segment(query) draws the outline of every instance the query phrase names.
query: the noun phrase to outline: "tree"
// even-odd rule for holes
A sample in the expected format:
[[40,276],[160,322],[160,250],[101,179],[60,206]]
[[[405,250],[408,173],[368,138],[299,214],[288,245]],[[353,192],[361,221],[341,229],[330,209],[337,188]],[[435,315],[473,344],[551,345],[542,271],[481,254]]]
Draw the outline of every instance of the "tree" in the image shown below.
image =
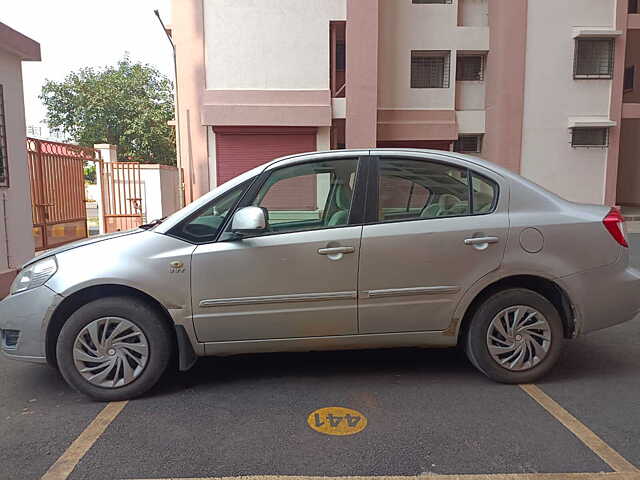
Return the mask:
[[148,163],[175,164],[176,154],[174,128],[167,124],[174,116],[173,83],[155,68],[149,65],[131,61],[126,53],[115,67],[109,66],[97,69],[88,67],[69,74],[62,82],[45,81],[40,98],[47,110],[47,123],[53,131],[61,132],[71,140],[83,146],[92,146],[97,143],[106,143],[118,145],[118,161],[134,160]]

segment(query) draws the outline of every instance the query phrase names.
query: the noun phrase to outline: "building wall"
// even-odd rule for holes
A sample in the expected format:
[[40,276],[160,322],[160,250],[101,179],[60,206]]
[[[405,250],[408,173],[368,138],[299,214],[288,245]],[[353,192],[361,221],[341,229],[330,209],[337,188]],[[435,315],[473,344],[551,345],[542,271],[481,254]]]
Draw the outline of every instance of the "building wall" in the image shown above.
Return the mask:
[[[622,121],[617,182],[616,203],[620,205],[627,205],[640,206],[640,119],[629,118]],[[629,30],[627,34],[625,67],[635,65],[635,76],[633,90],[624,92],[623,99],[624,103],[640,103],[640,30]]]
[[179,209],[178,171],[176,167],[156,164],[140,164],[140,176],[142,191],[145,222],[149,222],[154,220],[163,218],[170,215]]
[[[413,4],[411,0],[380,0],[380,50],[378,107],[384,109],[404,109],[455,110],[455,97],[456,55],[457,51],[487,51],[489,47],[489,29],[485,26],[458,27],[458,0],[454,0],[452,4]],[[450,87],[441,89],[410,89],[411,50],[442,50],[451,51]],[[470,10],[478,17],[477,10],[483,5],[480,1],[479,8]]]
[[620,170],[618,175],[617,192],[617,204],[640,206],[640,119],[627,119],[622,121],[620,153]]
[[609,116],[612,80],[573,80],[574,45],[573,32],[574,27],[603,27],[614,28],[615,0],[534,0],[528,2],[528,15],[524,118],[521,172],[524,176],[570,200],[594,203],[604,203],[604,181],[608,149],[598,148],[571,148],[567,119],[572,116]]
[[[3,84],[8,154],[9,188],[0,188],[0,290],[1,290],[8,271],[14,270],[34,255],[34,243],[32,235],[32,225],[30,187],[28,175],[25,140],[26,134],[22,80],[21,60],[15,56],[0,50],[0,84]],[[7,210],[2,210],[5,205]]]
[[329,21],[346,19],[346,0],[264,0],[254,1],[222,0],[204,0],[206,77],[206,89],[329,89]]
[[[574,29],[580,27],[620,29],[621,5],[626,6],[626,0],[452,0],[451,4],[415,4],[408,0],[173,0],[181,95],[182,157],[188,156],[192,165],[185,165],[185,176],[195,198],[214,185],[217,178],[216,136],[211,126],[317,126],[317,148],[329,148],[331,118],[346,118],[347,146],[369,147],[377,144],[446,145],[460,134],[485,134],[481,156],[519,173],[571,200],[600,203],[610,200],[612,169],[618,154],[617,127],[612,128],[612,148],[573,149],[570,145],[569,116],[615,117],[613,97],[617,80],[573,80]],[[411,50],[442,50],[450,52],[449,88],[411,89]],[[347,21],[347,91],[339,110],[330,111],[337,102],[319,97],[330,89],[330,21]],[[456,82],[456,60],[459,53],[488,52],[484,82]],[[359,72],[377,70],[377,86]],[[378,36],[378,53],[365,47]],[[624,140],[623,155],[629,155],[629,140]],[[378,26],[371,17],[378,8]],[[628,101],[636,99],[635,93],[626,95]],[[359,66],[365,56],[366,69]]]

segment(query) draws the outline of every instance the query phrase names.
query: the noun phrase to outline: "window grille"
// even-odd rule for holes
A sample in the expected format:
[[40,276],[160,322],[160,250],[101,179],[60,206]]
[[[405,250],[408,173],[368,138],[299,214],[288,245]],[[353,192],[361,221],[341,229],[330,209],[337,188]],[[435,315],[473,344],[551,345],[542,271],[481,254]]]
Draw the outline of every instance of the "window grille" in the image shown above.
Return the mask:
[[450,52],[446,51],[412,51],[411,58],[411,88],[449,88],[450,84]]
[[577,38],[576,43],[574,65],[574,78],[579,79],[611,79],[613,75],[614,49],[614,39],[606,38],[589,39]]
[[461,153],[480,153],[482,145],[482,135],[460,135],[458,139],[454,144],[454,151]]
[[451,4],[453,0],[413,0],[413,4]]
[[638,0],[629,0],[629,6],[628,13],[634,14],[638,13]]
[[4,105],[3,85],[0,85],[0,187],[6,187],[9,185],[8,170],[8,155],[6,129],[6,121]]
[[572,147],[607,147],[609,139],[609,128],[603,127],[583,127],[581,128],[573,128],[571,132],[571,143]]
[[456,81],[484,81],[484,73],[485,55],[459,55],[457,58]]

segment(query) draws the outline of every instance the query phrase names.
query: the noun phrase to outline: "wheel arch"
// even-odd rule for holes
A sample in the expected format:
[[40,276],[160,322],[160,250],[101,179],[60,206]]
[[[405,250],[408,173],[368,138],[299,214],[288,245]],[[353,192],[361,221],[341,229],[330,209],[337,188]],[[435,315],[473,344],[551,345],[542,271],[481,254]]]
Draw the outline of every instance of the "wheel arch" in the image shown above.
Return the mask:
[[150,295],[142,291],[132,287],[119,284],[102,284],[87,287],[77,291],[66,297],[57,307],[53,313],[47,327],[45,338],[45,353],[47,362],[57,368],[56,349],[57,339],[64,324],[75,311],[87,303],[100,298],[119,296],[127,296],[140,299],[154,308],[169,328],[172,336],[171,340],[175,350],[171,352],[174,359],[178,351],[175,324],[166,308],[160,302]]
[[533,291],[541,295],[551,302],[558,311],[563,323],[563,329],[565,338],[574,338],[576,329],[575,314],[570,298],[564,289],[554,281],[540,276],[528,274],[519,274],[502,278],[491,283],[478,292],[465,310],[458,332],[458,342],[462,341],[465,337],[473,316],[481,304],[492,295],[503,290],[513,288],[525,288]]

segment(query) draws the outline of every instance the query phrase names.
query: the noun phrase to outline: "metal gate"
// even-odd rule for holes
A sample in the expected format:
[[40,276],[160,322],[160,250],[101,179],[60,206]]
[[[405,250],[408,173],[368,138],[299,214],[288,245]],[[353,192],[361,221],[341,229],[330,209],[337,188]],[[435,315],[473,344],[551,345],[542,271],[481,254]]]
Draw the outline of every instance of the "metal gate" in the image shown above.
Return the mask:
[[87,237],[87,224],[84,183],[84,168],[85,162],[99,161],[99,152],[91,148],[27,138],[27,148],[32,199],[33,234],[37,252]]
[[102,162],[102,193],[105,231],[108,233],[136,228],[143,224],[143,203],[142,186],[140,172],[140,164],[136,162]]

